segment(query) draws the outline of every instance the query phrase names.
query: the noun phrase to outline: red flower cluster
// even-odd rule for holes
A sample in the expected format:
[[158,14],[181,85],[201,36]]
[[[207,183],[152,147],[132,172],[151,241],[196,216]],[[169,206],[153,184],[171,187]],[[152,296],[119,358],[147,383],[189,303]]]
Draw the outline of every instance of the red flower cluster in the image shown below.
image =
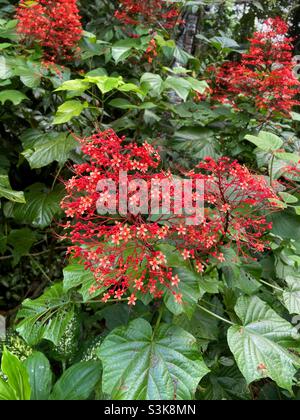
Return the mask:
[[152,38],[146,50],[145,56],[148,62],[151,64],[155,59],[158,55],[157,48],[157,44],[155,38]]
[[150,0],[146,1],[134,0],[119,0],[120,5],[119,9],[115,13],[115,17],[125,25],[143,25],[151,27],[159,22],[167,29],[171,29],[180,23],[180,11],[176,5],[168,5],[166,1],[158,0]]
[[[195,170],[187,174],[192,183],[192,201],[196,203],[198,191],[193,186],[200,180],[204,185],[204,203],[205,211],[196,224],[186,224],[184,215],[176,213],[174,202],[176,196],[175,189],[171,190],[171,212],[158,217],[142,211],[137,214],[127,208],[124,214],[117,210],[113,212],[99,212],[99,204],[108,208],[115,199],[119,204],[124,191],[129,190],[128,201],[132,206],[145,199],[148,210],[154,193],[142,199],[138,188],[132,190],[129,186],[132,181],[143,181],[150,185],[163,179],[172,179],[172,175],[159,170],[160,157],[153,147],[147,143],[139,146],[135,143],[126,143],[124,138],[119,138],[111,129],[80,141],[83,153],[87,156],[87,162],[74,167],[74,176],[66,183],[67,195],[61,205],[70,220],[65,226],[66,236],[74,244],[69,249],[70,254],[84,263],[85,267],[93,272],[96,282],[94,289],[104,290],[103,302],[113,298],[119,300],[126,296],[129,304],[134,305],[138,297],[143,293],[159,299],[166,292],[172,293],[177,302],[181,303],[182,297],[179,287],[180,279],[168,264],[169,255],[165,250],[166,244],[172,247],[178,258],[189,261],[196,271],[202,273],[211,261],[224,261],[224,256],[220,247],[237,244],[237,249],[244,253],[247,248],[261,253],[267,245],[265,234],[271,227],[264,215],[275,209],[277,196],[264,179],[250,173],[248,169],[223,157],[217,162],[210,158],[199,164]],[[99,188],[99,183],[105,180],[114,181],[118,188]],[[120,174],[123,170],[127,172],[126,184],[120,184]],[[159,191],[159,203],[163,202],[163,194]],[[180,200],[185,205],[183,194]]]
[[71,60],[74,56],[74,51],[81,37],[82,32],[82,28],[80,20],[79,11],[76,4],[76,0],[37,0],[33,2],[26,0],[21,0],[16,12],[16,17],[19,21],[17,29],[18,31],[30,45],[37,43],[44,49],[45,58],[50,61],[55,62],[62,60]]
[[213,69],[216,73],[215,80],[214,99],[219,101],[232,103],[237,108],[239,108],[239,94],[243,98],[250,99],[258,110],[266,110],[269,116],[274,113],[285,116],[289,116],[293,106],[300,104],[295,100],[295,96],[299,89],[300,84],[293,73],[294,66],[292,52],[292,39],[287,36],[288,30],[288,25],[280,18],[266,20],[261,30],[255,33],[250,41],[250,48],[248,53],[242,55],[241,63],[226,62],[219,70]]

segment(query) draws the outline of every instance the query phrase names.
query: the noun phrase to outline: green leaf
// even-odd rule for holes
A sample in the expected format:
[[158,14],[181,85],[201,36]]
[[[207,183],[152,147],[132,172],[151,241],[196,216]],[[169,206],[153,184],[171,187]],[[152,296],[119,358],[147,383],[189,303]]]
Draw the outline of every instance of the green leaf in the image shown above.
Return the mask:
[[18,313],[18,318],[23,320],[17,325],[17,330],[22,337],[26,340],[29,345],[35,345],[43,339],[46,339],[57,345],[62,337],[68,324],[74,315],[74,306],[70,300],[70,296],[64,293],[62,283],[58,283],[47,290],[42,296],[35,300],[27,299],[22,303],[22,308]]
[[291,112],[291,116],[293,121],[300,121],[300,113],[295,112]]
[[146,85],[147,88],[150,94],[150,96],[158,96],[162,93],[163,87],[163,81],[160,75],[151,73],[144,73],[140,80],[142,84]]
[[63,197],[64,191],[60,185],[56,186],[53,190],[49,190],[44,184],[37,183],[29,187],[25,192],[26,204],[11,204],[5,208],[5,213],[7,217],[13,217],[18,222],[22,224],[29,224],[35,227],[45,228],[50,225],[55,216],[61,213],[60,202]]
[[137,92],[142,93],[141,89],[136,85],[132,83],[126,83],[119,87],[118,86],[118,90],[121,92]]
[[285,203],[289,204],[293,204],[298,202],[299,201],[298,198],[288,193],[284,192],[279,192],[279,194]]
[[115,400],[189,400],[193,398],[199,382],[209,371],[203,361],[196,344],[196,339],[178,326],[163,324],[154,333],[150,324],[143,319],[136,319],[127,326],[120,327],[112,331],[105,340],[97,352],[103,364],[103,391],[108,394]]
[[228,342],[231,350],[241,371],[246,379],[248,383],[268,377],[274,380],[278,386],[291,391],[294,376],[297,371],[296,367],[300,367],[299,359],[287,350],[284,346],[284,342],[292,339],[295,335],[295,329],[264,302],[255,296],[250,298],[246,297],[240,297],[235,308],[237,314],[243,323],[239,325],[232,326],[228,331]]
[[132,44],[131,40],[121,40],[113,45],[112,48],[112,56],[116,64],[117,64],[121,61],[125,60],[130,55],[132,48]]
[[64,278],[63,285],[66,292],[74,288],[81,286],[78,292],[82,295],[84,303],[85,302],[92,299],[102,294],[105,289],[99,289],[92,293],[90,291],[91,287],[95,285],[95,279],[93,275],[90,270],[85,270],[84,266],[79,264],[73,264],[68,266],[63,270],[64,274]]
[[26,203],[25,199],[24,194],[25,193],[12,190],[9,180],[9,179],[7,175],[1,175],[0,173],[0,198],[3,197],[13,202],[22,203]]
[[65,371],[61,377],[54,385],[50,400],[86,400],[90,397],[101,377],[101,362],[90,361],[88,362],[82,362],[74,365]]
[[37,130],[31,129],[25,132],[21,137],[21,140],[25,149],[22,154],[28,161],[32,169],[38,169],[48,165],[54,161],[58,162],[62,165],[69,159],[71,150],[74,150],[78,144],[74,138],[66,133],[51,132],[49,133],[43,133]]
[[52,386],[52,373],[49,361],[43,354],[39,352],[34,352],[24,363],[26,368],[29,375],[30,384],[31,388],[31,400],[48,400],[51,392]]
[[22,256],[27,255],[33,245],[37,240],[37,236],[35,232],[28,228],[23,228],[21,229],[17,229],[11,231],[7,238],[7,243],[13,247],[13,251],[12,252],[14,259],[13,261],[14,265],[18,264]]
[[201,94],[202,94],[207,90],[205,89],[209,88],[209,87],[206,81],[201,81],[196,79],[192,77],[188,77],[186,80],[188,81],[190,85],[193,90],[198,92]]
[[174,90],[179,97],[184,101],[187,99],[191,90],[191,87],[190,82],[183,78],[169,76],[164,83],[164,85],[165,89],[169,89]]
[[298,242],[300,241],[300,217],[294,214],[293,209],[292,210],[288,210],[284,212],[275,213],[269,216],[273,224],[272,234],[279,236],[284,239],[289,239],[287,240],[293,239]]
[[[251,396],[249,388],[244,378],[238,369],[235,364],[232,366],[219,366],[215,369],[201,382],[200,399],[205,401],[210,400],[250,400]],[[229,363],[231,360],[229,358]]]
[[11,353],[5,348],[2,357],[1,368],[2,372],[6,375],[8,379],[7,384],[14,392],[17,400],[30,400],[31,390],[29,380],[29,376],[25,367],[19,359]]
[[132,109],[143,110],[152,109],[156,107],[157,105],[151,102],[145,102],[139,105],[134,105],[127,100],[128,99],[120,98],[115,98],[109,102],[109,105],[116,108],[125,109]]
[[15,90],[5,90],[0,92],[0,102],[4,105],[6,101],[11,101],[14,105],[18,105],[24,100],[28,99],[28,97],[26,95],[19,91]]
[[13,389],[0,377],[0,401],[7,400],[5,401],[10,400],[8,401],[16,400],[18,399]]
[[93,83],[97,84],[98,89],[100,90],[102,94],[105,94],[112,91],[112,90],[117,89],[123,85],[124,85],[123,79],[121,76],[115,77],[103,76],[100,76],[96,77],[90,77],[87,79]]
[[268,152],[275,151],[281,148],[283,144],[283,142],[278,136],[268,132],[262,131],[261,131],[258,136],[248,135],[244,138],[254,144],[259,148],[264,151]]
[[88,107],[88,103],[82,103],[76,100],[69,100],[71,101],[66,101],[65,103],[58,107],[58,109],[56,115],[54,119],[53,124],[61,124],[69,122],[73,117],[76,117],[80,115],[84,109]]
[[89,88],[90,87],[90,83],[83,79],[77,79],[73,80],[69,80],[65,82],[55,90],[55,92],[62,91],[79,91],[83,92]]
[[9,67],[5,58],[6,57],[1,56],[0,59],[0,79],[6,79],[10,78],[13,74],[10,67]]
[[299,314],[300,316],[300,277],[297,277],[287,276],[285,280],[288,284],[288,288],[283,292],[283,302],[285,306],[288,310],[290,314]]
[[216,36],[212,38],[211,37],[210,41],[216,48],[234,50],[239,50],[240,48],[239,44],[233,39],[223,36]]
[[[184,267],[173,269],[174,275],[178,275],[180,281],[178,289],[175,291],[182,294],[182,304],[177,303],[172,293],[165,294],[164,300],[167,307],[173,314],[178,315],[185,313],[190,318],[192,317],[197,306],[199,299],[204,295],[207,290],[207,285],[209,285],[209,289],[211,291],[210,285],[212,287],[216,284],[212,281],[211,283],[206,283],[204,277],[203,277],[190,269]],[[217,289],[213,289],[214,291],[218,292],[218,287]]]
[[281,152],[277,152],[276,151],[275,156],[281,160],[282,160],[290,162],[298,163],[300,159],[300,157],[299,155],[295,153]]

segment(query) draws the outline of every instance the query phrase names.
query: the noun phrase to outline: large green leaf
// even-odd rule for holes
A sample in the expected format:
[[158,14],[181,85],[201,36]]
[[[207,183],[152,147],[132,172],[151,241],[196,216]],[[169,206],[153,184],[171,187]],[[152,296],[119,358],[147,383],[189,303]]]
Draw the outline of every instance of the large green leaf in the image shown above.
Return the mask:
[[87,400],[95,389],[95,388],[101,377],[101,363],[96,361],[91,361],[87,362],[81,362],[74,365],[64,372],[61,377],[54,386],[51,396],[51,400]]
[[24,100],[29,98],[26,95],[19,91],[15,90],[5,90],[0,92],[0,102],[1,102],[3,106],[7,100],[8,101],[12,102],[14,105],[18,105]]
[[24,363],[28,371],[31,389],[31,400],[47,400],[49,399],[52,387],[52,374],[50,364],[47,358],[43,354],[39,352],[34,352]]
[[274,151],[275,151],[281,148],[283,144],[283,141],[278,136],[268,132],[262,131],[261,131],[258,136],[248,135],[244,138],[254,144],[260,149],[267,152]]
[[[250,400],[251,396],[249,388],[244,378],[238,369],[235,364],[232,366],[218,366],[218,368],[213,370],[201,383],[200,400]],[[230,358],[228,362],[231,362]]]
[[18,314],[18,318],[23,320],[17,325],[17,330],[22,337],[26,340],[29,345],[34,345],[38,343],[43,339],[46,339],[57,345],[62,337],[70,321],[74,315],[74,306],[70,299],[69,295],[64,293],[62,283],[58,283],[47,290],[42,296],[35,300],[27,299],[23,302],[22,307]]
[[31,390],[29,380],[29,376],[25,367],[19,359],[7,350],[5,348],[2,357],[1,368],[2,372],[8,377],[7,384],[13,391],[15,395],[15,400],[30,400]]
[[22,154],[28,161],[32,169],[37,169],[48,165],[54,161],[64,164],[68,159],[70,155],[70,151],[75,149],[78,144],[74,138],[66,133],[51,132],[49,133],[43,133],[37,130],[30,129],[25,132],[21,138],[25,150]]
[[164,83],[164,85],[165,89],[169,89],[174,90],[179,97],[185,101],[186,101],[187,98],[192,88],[190,84],[186,79],[178,77],[169,76]]
[[151,326],[145,319],[136,319],[126,327],[120,327],[112,331],[102,344],[98,353],[103,363],[103,392],[111,395],[113,399],[120,400],[171,400],[175,399],[184,400],[193,399],[198,383],[209,371],[203,361],[196,344],[196,339],[180,327],[163,324],[154,333]]
[[14,191],[11,187],[8,176],[6,175],[1,175],[0,173],[0,198],[3,197],[11,201],[19,203],[25,203],[25,199],[24,194],[23,192]]
[[300,277],[293,277],[289,276],[285,279],[288,285],[288,288],[284,290],[283,295],[283,301],[290,314],[299,314],[300,316]]
[[69,122],[73,117],[76,117],[80,115],[84,109],[88,107],[88,103],[81,103],[80,101],[74,100],[69,100],[71,101],[67,101],[60,106],[59,106],[53,122],[53,124],[61,124]]
[[241,320],[243,324],[232,326],[228,331],[228,343],[240,369],[248,383],[264,378],[268,377],[272,379],[281,387],[291,391],[294,376],[297,371],[296,367],[300,367],[300,360],[285,348],[285,343],[290,340],[295,336],[295,330],[287,321],[282,318],[262,300],[255,296],[250,298],[246,297],[240,297],[235,308],[237,314]]
[[288,210],[271,214],[270,218],[273,224],[272,233],[284,239],[288,239],[289,240],[293,239],[297,242],[300,242],[300,215],[295,214],[293,210],[288,209]]
[[29,187],[25,192],[26,204],[23,205],[19,204],[9,204],[5,209],[6,217],[13,217],[18,222],[22,224],[30,224],[35,227],[45,228],[50,225],[54,217],[61,213],[60,202],[63,197],[63,189],[59,184],[52,191],[43,184],[38,183]]
[[145,85],[148,90],[149,90],[150,96],[159,96],[161,93],[163,89],[163,81],[160,75],[151,73],[144,73],[141,79],[141,83]]

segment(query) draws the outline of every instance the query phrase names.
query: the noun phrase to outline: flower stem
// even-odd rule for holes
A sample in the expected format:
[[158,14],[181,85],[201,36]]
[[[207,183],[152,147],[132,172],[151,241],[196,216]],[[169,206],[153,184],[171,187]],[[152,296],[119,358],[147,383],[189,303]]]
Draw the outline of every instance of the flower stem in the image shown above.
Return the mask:
[[284,290],[278,286],[273,285],[261,279],[260,278],[260,282],[270,287],[279,291],[284,292]]
[[224,318],[209,310],[201,305],[198,304],[198,307],[203,310],[203,311],[220,320],[232,326],[235,325],[235,324],[227,319]]

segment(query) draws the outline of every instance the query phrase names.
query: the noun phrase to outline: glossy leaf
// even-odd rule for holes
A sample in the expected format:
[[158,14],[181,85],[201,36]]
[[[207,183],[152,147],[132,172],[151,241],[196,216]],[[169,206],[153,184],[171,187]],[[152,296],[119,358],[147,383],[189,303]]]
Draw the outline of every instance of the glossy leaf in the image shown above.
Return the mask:
[[197,347],[195,338],[179,327],[165,324],[161,325],[157,331],[153,332],[151,325],[143,319],[136,319],[130,323],[128,327],[120,327],[112,331],[102,344],[98,353],[103,365],[103,391],[117,400],[130,400],[134,399],[155,400],[192,399],[195,393],[198,384],[202,377],[208,373],[208,369],[204,363]]

